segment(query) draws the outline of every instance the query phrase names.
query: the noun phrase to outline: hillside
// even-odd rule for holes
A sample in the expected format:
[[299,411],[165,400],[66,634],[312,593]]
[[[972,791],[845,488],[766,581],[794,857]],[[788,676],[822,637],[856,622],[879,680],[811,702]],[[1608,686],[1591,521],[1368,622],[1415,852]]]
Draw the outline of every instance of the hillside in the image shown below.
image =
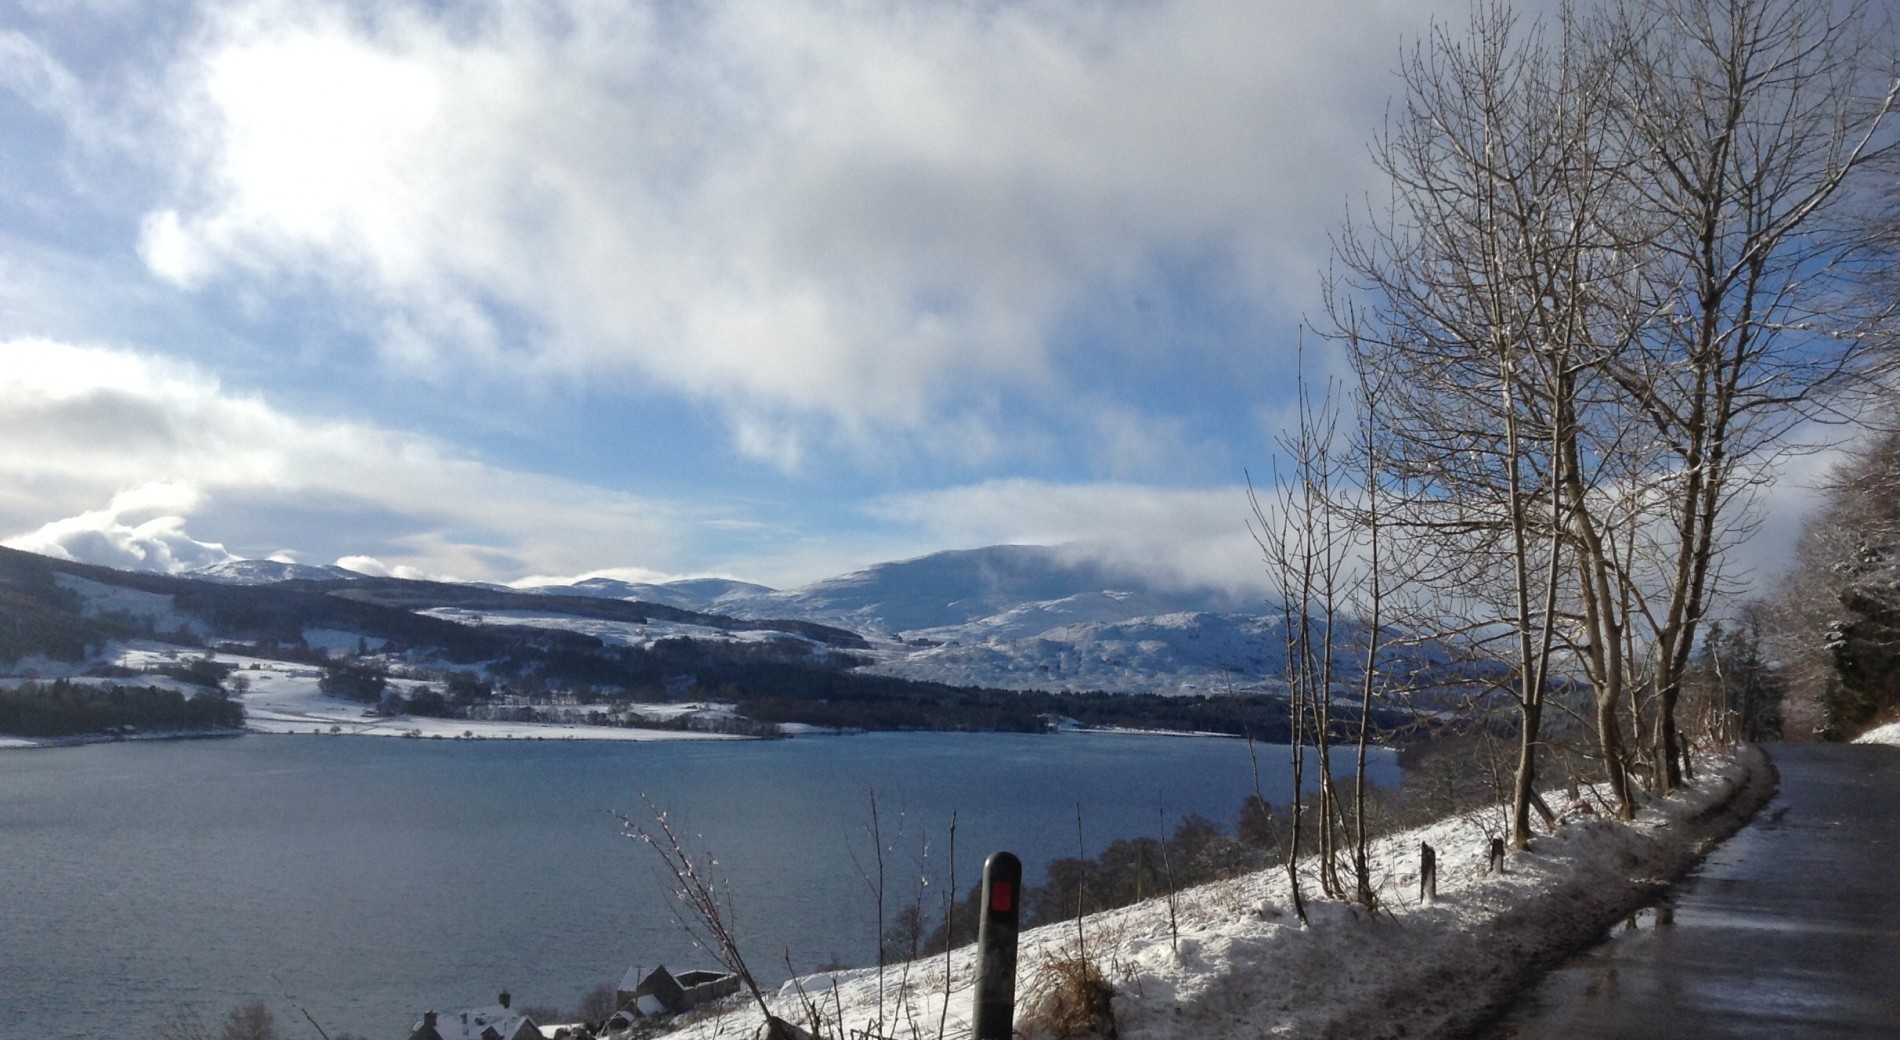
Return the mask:
[[1278,615],[1271,606],[1219,589],[1166,587],[1130,569],[1110,566],[1063,547],[1005,545],[945,552],[878,565],[788,591],[724,579],[701,579],[643,586],[603,579],[532,589],[542,595],[635,598],[752,619],[797,618],[860,632],[869,642],[865,672],[921,681],[1022,690],[1103,690],[1174,695],[1244,690],[1277,691],[1284,675]]
[[790,591],[722,600],[724,608],[743,616],[791,616],[827,621],[892,638],[917,637],[939,638],[968,626],[983,627],[990,619],[1042,605],[1091,603],[1097,612],[1090,618],[1075,617],[1057,606],[1056,613],[1077,620],[1122,620],[1139,616],[1187,611],[1229,611],[1243,606],[1231,593],[1205,588],[1167,589],[1133,570],[1109,565],[1060,546],[1003,545],[969,550],[944,551],[908,560],[880,564]]
[[[1318,856],[1300,861],[1307,922],[1296,918],[1290,882],[1276,867],[1063,922],[1024,929],[1019,940],[1014,1028],[1017,1036],[1116,1035],[1133,1040],[1198,1040],[1215,1037],[1320,1037],[1369,1040],[1473,1036],[1509,998],[1556,961],[1656,900],[1659,890],[1696,864],[1708,849],[1744,825],[1775,791],[1774,766],[1755,748],[1712,757],[1697,781],[1649,804],[1631,824],[1582,810],[1569,814],[1530,850],[1511,852],[1506,870],[1491,871],[1482,851],[1506,823],[1494,806],[1373,839],[1367,853],[1379,911],[1320,896]],[[946,1024],[945,1036],[970,1032],[976,974],[973,945],[945,957],[797,977],[765,997],[773,1014],[802,1025],[821,1021],[826,1035],[903,1036],[912,1023]],[[682,1040],[750,1035],[764,1018],[757,1005],[736,998],[664,1035]],[[1113,1029],[1066,1033],[1086,965],[1105,983],[1096,998]],[[1420,899],[1418,859],[1421,842],[1439,851],[1435,898]],[[1600,801],[1604,793],[1586,785],[1579,794]]]
[[[765,735],[788,725],[868,729],[1044,730],[1063,717],[1085,725],[1228,732],[1270,737],[1286,729],[1282,699],[1256,694],[1174,698],[1131,697],[1093,691],[1140,688],[1168,669],[1176,676],[1192,669],[1169,646],[1196,644],[1202,632],[1225,628],[1226,639],[1206,641],[1219,654],[1238,654],[1249,625],[1212,616],[1182,615],[1100,628],[1077,626],[1038,645],[1098,643],[1082,665],[1015,675],[1006,690],[984,680],[1009,668],[945,664],[951,644],[875,642],[843,627],[803,618],[740,617],[673,606],[592,594],[362,577],[295,576],[270,582],[273,568],[222,568],[216,580],[120,571],[5,550],[0,551],[0,600],[12,621],[0,663],[13,683],[32,678],[101,682],[143,679],[211,653],[239,665],[246,689],[210,684],[266,709],[278,723],[351,731],[402,732],[412,729],[358,719],[393,716],[527,724],[686,727]],[[979,622],[1006,633],[1011,619],[1059,620],[1070,615],[1057,605],[1017,606]],[[763,597],[744,589],[701,584],[699,595],[738,593],[753,604],[796,602],[796,597]],[[690,717],[655,705],[716,701],[726,707]],[[986,607],[1010,602],[992,589]]]

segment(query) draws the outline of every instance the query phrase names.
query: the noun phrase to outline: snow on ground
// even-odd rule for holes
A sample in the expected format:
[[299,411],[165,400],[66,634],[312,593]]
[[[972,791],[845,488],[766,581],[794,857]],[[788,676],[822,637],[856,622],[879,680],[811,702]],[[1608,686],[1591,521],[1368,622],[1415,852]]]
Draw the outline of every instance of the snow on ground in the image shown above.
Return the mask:
[[[1123,1040],[1186,1040],[1209,1037],[1413,1038],[1461,1035],[1560,956],[1596,940],[1607,928],[1653,898],[1712,844],[1738,827],[1773,792],[1772,768],[1758,749],[1706,761],[1700,782],[1644,809],[1632,825],[1581,813],[1509,860],[1503,874],[1488,873],[1484,852],[1505,821],[1494,811],[1448,820],[1379,840],[1372,861],[1383,909],[1376,916],[1348,903],[1318,898],[1312,863],[1306,864],[1308,927],[1294,917],[1285,872],[1272,870],[1184,891],[1175,899],[1179,939],[1171,933],[1166,898],[1086,918],[1081,937],[1115,989],[1114,1011]],[[775,1015],[807,1025],[799,988],[825,1018],[827,1034],[915,1039],[970,1035],[974,958],[968,948],[945,959],[811,976],[787,983],[773,999]],[[1037,1013],[1048,999],[1055,966],[1077,950],[1073,922],[1025,931],[1019,947],[1016,1029],[1028,1040],[1049,1036]],[[728,1016],[700,1019],[669,1035],[684,1040],[753,1036],[761,1018],[755,1007],[741,1004]],[[1438,900],[1420,903],[1417,872],[1420,841],[1432,844],[1439,856]]]
[[1108,620],[1078,620],[1062,625],[1042,611],[1050,604],[1038,604],[964,625],[906,634],[927,640],[927,645],[881,646],[870,671],[914,680],[1015,689],[1098,689],[1169,694],[1202,694],[1280,686],[1282,667],[1277,650],[1280,620],[1265,616],[1184,612]]
[[183,629],[202,636],[202,626],[196,618],[177,613],[174,608],[174,599],[171,595],[147,592],[122,586],[108,585],[65,573],[57,573],[53,578],[61,588],[78,594],[83,602],[82,612],[88,617],[106,613],[117,613],[151,623],[158,631],[173,632]]
[[300,632],[306,646],[314,650],[321,650],[333,654],[350,654],[361,648],[375,652],[387,644],[383,639],[370,639],[357,632],[317,627],[307,627]]
[[[631,741],[748,739],[724,734],[587,725],[442,719],[403,715],[386,717],[365,715],[365,704],[326,695],[318,687],[319,672],[315,665],[229,654],[214,654],[217,661],[237,667],[231,677],[244,677],[250,688],[238,697],[245,706],[249,731],[263,733],[330,733],[397,737]],[[0,687],[63,678],[82,685],[128,684],[173,689],[192,697],[205,693],[207,688],[150,671],[167,664],[176,664],[202,654],[161,643],[135,642],[118,645],[99,658],[78,663],[26,659],[11,669],[15,675],[0,677]],[[733,717],[733,705],[702,702],[687,704],[631,704],[633,713],[663,721],[685,716]],[[119,665],[140,674],[124,678],[84,676],[78,673],[103,663]],[[49,741],[0,736],[0,748],[41,746]],[[392,684],[407,692],[415,683],[397,678]],[[357,638],[352,634],[348,641],[353,649]]]
[[[336,732],[355,735],[493,739],[571,739],[632,741],[745,739],[719,734],[567,724],[441,719],[405,715],[385,717],[364,715],[364,704],[325,695],[318,687],[319,669],[310,665],[224,654],[218,659],[239,666],[233,675],[248,678],[250,687],[242,696],[249,730],[268,733]],[[659,718],[706,709],[707,705],[634,705],[634,711]]]
[[[1066,610],[1071,601],[1033,604],[967,624],[909,632],[918,642],[876,644],[867,671],[914,680],[1017,689],[1098,689],[1175,694],[1209,693],[1276,685],[1281,669],[1275,647],[1280,620],[1270,617],[1187,612],[1130,618],[1109,611],[1110,620],[1092,620]],[[418,613],[468,625],[511,625],[565,630],[591,635],[613,645],[649,648],[658,640],[677,637],[734,642],[802,641],[819,650],[829,649],[812,640],[776,630],[732,630],[653,619],[645,622],[618,621],[531,610],[482,610],[438,606]],[[1099,593],[1096,598],[1117,604],[1116,593]]]
[[[133,641],[117,645],[100,656],[77,662],[57,661],[42,657],[23,658],[9,667],[11,674],[0,676],[0,687],[15,688],[28,682],[50,682],[61,678],[77,685],[131,685],[173,690],[190,697],[206,692],[204,686],[157,673],[155,669],[166,664],[177,665],[202,654],[197,651],[183,650],[170,644],[147,641]],[[99,676],[82,674],[102,664],[124,666],[140,674],[127,677]]]
[[421,610],[416,613],[467,625],[493,625],[529,627],[573,632],[592,636],[612,645],[647,648],[662,639],[683,637],[702,640],[756,643],[787,640],[820,646],[816,641],[778,630],[754,629],[729,629],[652,619],[644,622],[618,621],[565,614],[517,610],[474,610],[463,608],[441,607]]
[[1900,745],[1900,722],[1893,722],[1875,728],[1863,734],[1855,739],[1854,743],[1874,743]]
[[91,661],[71,662],[57,660],[38,655],[33,655],[21,658],[7,667],[10,674],[0,677],[0,685],[11,689],[27,682],[49,682],[59,679],[74,679],[96,662]]

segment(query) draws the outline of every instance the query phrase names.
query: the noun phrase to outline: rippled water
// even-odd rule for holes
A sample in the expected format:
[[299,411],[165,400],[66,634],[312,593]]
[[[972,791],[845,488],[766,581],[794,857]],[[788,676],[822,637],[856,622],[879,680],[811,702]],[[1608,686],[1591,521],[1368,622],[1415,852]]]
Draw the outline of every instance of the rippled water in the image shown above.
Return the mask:
[[[640,811],[642,791],[684,825],[729,874],[740,928],[766,976],[783,977],[783,950],[801,971],[834,957],[857,964],[875,959],[875,912],[851,852],[869,864],[867,789],[879,790],[888,837],[902,827],[901,860],[914,860],[926,835],[937,874],[944,872],[950,814],[957,812],[958,887],[974,881],[983,855],[1003,847],[1018,852],[1035,876],[1044,861],[1076,852],[1075,804],[1091,856],[1113,838],[1156,834],[1158,800],[1172,821],[1196,811],[1228,827],[1253,781],[1245,745],[1233,740],[1104,735],[883,734],[773,742],[632,744],[267,736],[0,753],[0,1037],[156,1036],[157,1024],[188,1005],[213,1018],[246,999],[265,998],[288,1027],[286,993],[304,1002],[332,1036],[402,1037],[420,1010],[486,1004],[505,986],[521,1005],[573,1006],[582,992],[636,964],[702,965],[671,918],[648,851],[624,838],[607,810]],[[1261,763],[1268,799],[1283,800],[1285,783],[1268,747]],[[917,872],[912,861],[891,864],[893,890]],[[1398,769],[1381,754],[1377,775],[1395,780]]]

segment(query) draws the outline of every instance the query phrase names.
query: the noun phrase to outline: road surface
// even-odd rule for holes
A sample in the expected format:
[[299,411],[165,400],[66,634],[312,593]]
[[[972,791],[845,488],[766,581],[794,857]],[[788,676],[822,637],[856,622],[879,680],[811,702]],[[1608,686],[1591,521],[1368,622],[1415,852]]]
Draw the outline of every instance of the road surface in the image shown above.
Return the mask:
[[1900,747],[1880,745],[1776,745],[1767,750],[1781,774],[1781,790],[1755,820],[1712,854],[1663,904],[1634,918],[1604,943],[1549,975],[1482,1036],[1489,1040],[1590,1040],[1594,1038],[1900,1038]]

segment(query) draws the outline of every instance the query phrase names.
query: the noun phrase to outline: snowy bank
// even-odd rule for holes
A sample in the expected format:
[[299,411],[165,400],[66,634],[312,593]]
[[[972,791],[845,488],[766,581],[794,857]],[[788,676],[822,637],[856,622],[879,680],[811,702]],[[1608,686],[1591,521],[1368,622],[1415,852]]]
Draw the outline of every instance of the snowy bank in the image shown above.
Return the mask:
[[[1751,748],[1703,761],[1697,783],[1647,806],[1630,825],[1585,813],[1509,856],[1503,873],[1487,872],[1485,854],[1491,838],[1505,833],[1501,814],[1489,810],[1381,838],[1372,853],[1382,912],[1316,897],[1317,878],[1306,878],[1309,926],[1296,921],[1284,872],[1274,869],[1185,891],[1175,897],[1178,939],[1170,928],[1169,900],[1162,898],[1085,918],[1081,938],[1114,989],[1113,1010],[1123,1040],[1182,1040],[1207,1037],[1431,1038],[1464,1035],[1565,955],[1594,942],[1613,924],[1654,899],[1716,843],[1738,829],[1774,792],[1773,768],[1759,750]],[[787,983],[773,1000],[775,1014],[803,1026],[817,1007],[827,1036],[864,1035],[907,1040],[969,1036],[974,963],[970,949],[932,960],[813,976]],[[1059,963],[1075,954],[1078,932],[1073,922],[1023,932],[1017,983],[1018,1030],[1029,1040],[1051,1036],[1037,1013],[1046,1004]],[[752,1035],[761,1018],[755,1006],[741,1006],[725,1016],[692,1022],[671,1035],[685,1040]],[[1439,851],[1438,900],[1420,903],[1417,872],[1420,841]]]
[[1894,722],[1873,728],[1852,741],[1856,743],[1900,745],[1900,722]]

